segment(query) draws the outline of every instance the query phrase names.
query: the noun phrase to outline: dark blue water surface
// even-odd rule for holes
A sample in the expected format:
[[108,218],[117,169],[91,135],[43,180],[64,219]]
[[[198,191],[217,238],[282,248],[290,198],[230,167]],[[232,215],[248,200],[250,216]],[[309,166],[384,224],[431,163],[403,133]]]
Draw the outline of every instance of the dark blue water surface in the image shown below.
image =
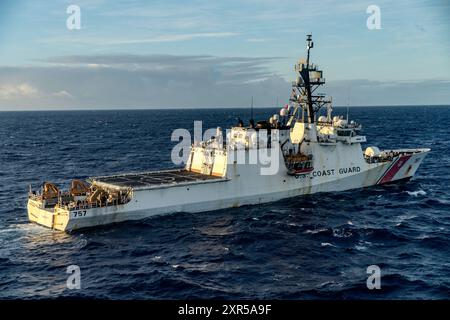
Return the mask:
[[[425,160],[413,180],[406,184],[308,196],[267,204],[194,214],[183,213],[81,231],[70,234],[54,231],[29,223],[27,219],[26,204],[28,184],[38,186],[44,179],[66,187],[70,179],[92,176],[172,167],[170,152],[175,143],[170,141],[171,131],[176,128],[193,129],[193,120],[203,120],[203,128],[220,126],[225,128],[235,123],[238,116],[248,119],[249,111],[241,109],[122,111],[13,112],[0,114],[0,298],[45,298],[68,297],[131,299],[226,298],[327,299],[437,299],[450,297],[450,107],[378,107],[374,108],[350,108],[350,116],[363,124],[369,143],[384,148],[413,147],[431,147],[432,151]],[[73,264],[81,267],[81,290],[69,290],[66,286],[66,267]],[[377,264],[382,270],[381,290],[367,290],[367,266]],[[259,109],[254,112],[258,119],[270,116],[275,110]]]

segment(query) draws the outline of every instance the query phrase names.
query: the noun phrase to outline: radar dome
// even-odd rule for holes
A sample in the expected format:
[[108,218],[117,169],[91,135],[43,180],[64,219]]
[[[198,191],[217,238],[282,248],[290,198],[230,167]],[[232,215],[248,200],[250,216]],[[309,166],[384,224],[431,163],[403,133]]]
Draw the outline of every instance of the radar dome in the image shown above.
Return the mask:
[[336,124],[340,127],[345,127],[347,124],[347,120],[343,119],[339,119]]
[[365,156],[370,157],[377,156],[381,154],[381,153],[378,147],[374,146],[370,146],[372,147],[367,147],[364,153]]

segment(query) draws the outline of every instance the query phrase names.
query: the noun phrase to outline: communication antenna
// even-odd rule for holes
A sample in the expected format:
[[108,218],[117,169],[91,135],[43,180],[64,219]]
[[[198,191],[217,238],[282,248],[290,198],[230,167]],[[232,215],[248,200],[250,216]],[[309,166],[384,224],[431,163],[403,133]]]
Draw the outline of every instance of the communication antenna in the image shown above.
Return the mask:
[[331,122],[332,120],[332,97],[330,97],[329,102],[327,108],[327,121]]
[[307,66],[309,67],[310,50],[310,49],[314,47],[314,44],[312,40],[312,34],[308,34],[307,37]]
[[253,97],[252,95],[251,102],[251,119],[249,120],[253,120]]
[[347,123],[349,119],[349,112],[350,96],[350,85],[348,88],[347,106]]

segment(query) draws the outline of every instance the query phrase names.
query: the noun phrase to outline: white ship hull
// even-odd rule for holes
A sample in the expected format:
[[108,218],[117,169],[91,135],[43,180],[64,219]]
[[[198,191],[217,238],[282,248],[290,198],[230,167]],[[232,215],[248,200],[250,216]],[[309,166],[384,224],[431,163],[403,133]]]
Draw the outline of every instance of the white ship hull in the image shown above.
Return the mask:
[[[419,149],[395,150],[399,153],[407,152],[409,155],[397,156],[392,161],[379,163],[367,163],[364,158],[359,144],[350,145],[340,144],[332,147],[316,145],[315,156],[323,160],[311,173],[299,176],[289,176],[285,167],[279,169],[276,175],[260,175],[260,165],[239,164],[227,164],[227,176],[202,181],[182,183],[178,185],[171,184],[154,187],[135,188],[131,201],[122,205],[70,210],[55,212],[39,209],[37,204],[29,203],[28,207],[30,220],[54,229],[66,231],[132,220],[138,220],[158,215],[182,212],[201,212],[248,205],[255,205],[303,195],[321,192],[332,192],[367,187],[379,184],[389,183],[413,177],[429,149]],[[234,150],[234,160],[238,153],[244,153],[246,157],[257,150]],[[334,155],[341,152],[330,148],[341,148],[342,158]],[[166,174],[177,171],[170,170],[162,173]],[[280,158],[280,164],[284,166],[284,161]]]

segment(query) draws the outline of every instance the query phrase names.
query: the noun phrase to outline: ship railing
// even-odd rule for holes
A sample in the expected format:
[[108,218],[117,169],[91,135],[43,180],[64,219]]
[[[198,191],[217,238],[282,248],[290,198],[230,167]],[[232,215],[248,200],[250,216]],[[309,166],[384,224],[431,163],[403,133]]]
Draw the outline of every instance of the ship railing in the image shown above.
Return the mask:
[[112,201],[100,202],[101,203],[95,202],[90,203],[84,202],[82,202],[78,204],[73,204],[73,203],[61,205],[61,207],[62,207],[68,210],[80,210],[87,209],[100,208],[113,206],[125,204],[132,200],[130,198],[125,201],[121,201],[117,199]]
[[400,152],[392,150],[390,151],[384,151],[382,154],[373,156],[364,156],[367,163],[381,163],[393,161],[395,158],[407,155],[415,154],[411,151],[402,151]]
[[37,201],[42,200],[42,195],[37,193],[30,192],[28,196],[29,198],[29,199]]

